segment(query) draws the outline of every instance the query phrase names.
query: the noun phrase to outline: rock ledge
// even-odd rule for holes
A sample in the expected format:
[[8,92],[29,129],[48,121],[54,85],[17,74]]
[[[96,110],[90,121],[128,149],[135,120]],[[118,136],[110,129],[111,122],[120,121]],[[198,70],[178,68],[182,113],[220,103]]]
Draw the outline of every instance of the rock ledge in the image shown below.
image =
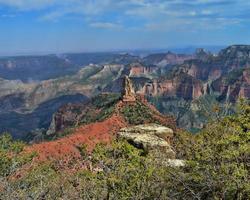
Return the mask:
[[152,153],[156,156],[158,157],[168,158],[170,159],[175,158],[175,153],[171,147],[170,142],[173,136],[173,130],[169,128],[155,124],[149,124],[147,125],[140,125],[127,128],[124,128],[119,131],[118,136],[119,138],[123,138],[136,147],[144,150],[148,152],[148,153]]

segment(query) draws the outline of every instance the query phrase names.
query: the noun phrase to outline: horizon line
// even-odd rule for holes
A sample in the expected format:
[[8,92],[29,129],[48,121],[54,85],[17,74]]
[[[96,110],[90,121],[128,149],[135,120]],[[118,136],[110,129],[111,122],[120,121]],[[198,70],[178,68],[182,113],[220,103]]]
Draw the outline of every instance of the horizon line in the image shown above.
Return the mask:
[[[0,58],[7,57],[36,56],[56,55],[71,54],[82,54],[101,53],[127,53],[141,51],[149,52],[152,51],[175,51],[173,50],[179,51],[183,51],[189,48],[191,49],[204,48],[204,49],[209,48],[219,48],[221,49],[230,46],[237,45],[235,44],[227,45],[212,45],[208,44],[210,45],[196,45],[172,46],[166,47],[146,48],[137,48],[131,49],[125,48],[117,49],[97,50],[86,50],[58,51],[40,51],[34,52],[36,51],[30,52],[21,52],[11,53],[13,52],[0,53]],[[237,44],[238,45],[244,45],[242,44]],[[175,53],[179,53],[177,52],[172,52]]]

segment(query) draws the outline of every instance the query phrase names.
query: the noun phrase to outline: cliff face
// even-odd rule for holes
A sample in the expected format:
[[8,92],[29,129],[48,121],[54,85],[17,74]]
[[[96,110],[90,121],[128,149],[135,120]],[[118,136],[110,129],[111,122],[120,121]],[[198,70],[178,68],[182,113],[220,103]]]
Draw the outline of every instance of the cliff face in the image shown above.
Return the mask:
[[177,70],[182,71],[198,79],[205,81],[211,80],[215,80],[228,73],[234,70],[242,68],[249,68],[250,66],[250,46],[248,46],[234,45],[220,51],[220,52],[217,56],[213,56],[211,55],[206,57],[202,59],[195,59],[186,61],[183,65],[179,66],[178,66]]
[[182,98],[188,100],[196,99],[204,94],[203,86],[202,82],[199,81],[187,75],[182,75],[178,77],[176,77],[171,80],[163,80],[157,81],[159,80],[154,80],[153,82],[145,84],[142,89],[137,92],[148,96],[152,96],[154,97],[158,96],[167,97],[177,97]]
[[142,64],[138,63],[135,63],[130,65],[130,71],[129,76],[134,77],[146,76],[150,76],[150,74],[155,73],[156,73],[157,69],[157,67],[151,66],[146,66]]
[[[69,127],[71,127],[80,123],[80,119],[87,113],[91,110],[95,111],[94,110],[91,106],[86,106],[86,105],[82,103],[75,104],[69,103],[59,108],[53,116],[52,119],[49,129],[47,132],[47,135],[50,135],[56,132],[60,132]],[[93,112],[92,112],[94,116],[97,113]]]
[[250,83],[249,78],[250,80],[250,68],[244,68],[242,69],[234,70],[227,74],[221,77],[212,83],[213,90],[219,93],[221,99],[225,99],[230,101],[232,102],[236,102],[238,98],[244,98],[249,99],[250,97],[250,92],[249,94],[250,88]]
[[218,55],[214,55],[207,53],[202,50],[197,51],[194,59],[188,60],[181,64],[175,66],[162,76],[164,78],[158,78],[144,84],[140,92],[147,95],[162,113],[172,113],[177,119],[178,126],[184,127],[190,130],[194,130],[202,128],[207,121],[208,116],[211,118],[215,117],[212,111],[214,106],[219,105],[219,115],[226,115],[232,113],[234,109],[233,106],[228,107],[224,106],[229,102],[233,105],[240,98],[250,99],[250,86],[249,82],[250,76],[250,46],[238,46],[231,46],[221,51]]
[[176,69],[176,73],[184,72],[197,79],[204,81],[212,80],[216,80],[218,78],[224,73],[222,68],[221,67],[221,63],[214,62],[211,60],[212,61],[205,60],[207,61],[199,60],[191,60],[184,63],[184,64],[180,66]]

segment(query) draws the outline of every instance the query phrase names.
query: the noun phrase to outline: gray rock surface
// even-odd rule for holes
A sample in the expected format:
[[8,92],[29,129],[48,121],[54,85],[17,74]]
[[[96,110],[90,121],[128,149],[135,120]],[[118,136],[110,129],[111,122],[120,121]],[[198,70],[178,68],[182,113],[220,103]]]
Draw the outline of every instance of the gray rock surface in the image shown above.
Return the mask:
[[175,158],[175,153],[171,147],[171,146],[169,142],[173,136],[173,130],[169,128],[155,124],[150,124],[146,125],[140,125],[121,129],[118,135],[119,138],[123,138],[136,147],[144,150],[160,158],[166,158],[171,159]]

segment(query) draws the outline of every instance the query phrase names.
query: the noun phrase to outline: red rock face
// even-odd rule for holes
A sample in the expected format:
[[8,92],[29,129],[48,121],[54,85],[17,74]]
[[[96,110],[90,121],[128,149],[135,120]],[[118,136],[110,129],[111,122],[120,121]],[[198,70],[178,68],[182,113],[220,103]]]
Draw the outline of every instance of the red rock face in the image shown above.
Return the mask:
[[146,75],[154,72],[154,71],[153,67],[149,67],[143,66],[140,64],[135,64],[137,65],[133,65],[131,68],[130,72],[130,76],[135,76]]
[[197,79],[204,80],[215,80],[221,76],[222,75],[222,71],[219,67],[207,66],[201,67],[195,64],[191,64],[191,66],[186,69],[187,74],[188,74],[193,77]]
[[171,80],[156,81],[156,80],[151,83],[147,83],[143,88],[141,92],[140,90],[139,92],[145,94],[143,95],[156,96],[163,96],[174,97],[174,96],[186,99],[194,99],[199,97],[203,95],[204,93],[203,85],[200,81],[192,79],[191,77],[181,80],[178,78]]
[[143,88],[141,93],[144,93],[142,94],[152,96],[163,95],[165,92],[165,94],[172,95],[172,93],[171,93],[174,89],[175,88],[174,83],[170,80],[162,82],[159,82],[155,80],[153,83],[147,83]]

